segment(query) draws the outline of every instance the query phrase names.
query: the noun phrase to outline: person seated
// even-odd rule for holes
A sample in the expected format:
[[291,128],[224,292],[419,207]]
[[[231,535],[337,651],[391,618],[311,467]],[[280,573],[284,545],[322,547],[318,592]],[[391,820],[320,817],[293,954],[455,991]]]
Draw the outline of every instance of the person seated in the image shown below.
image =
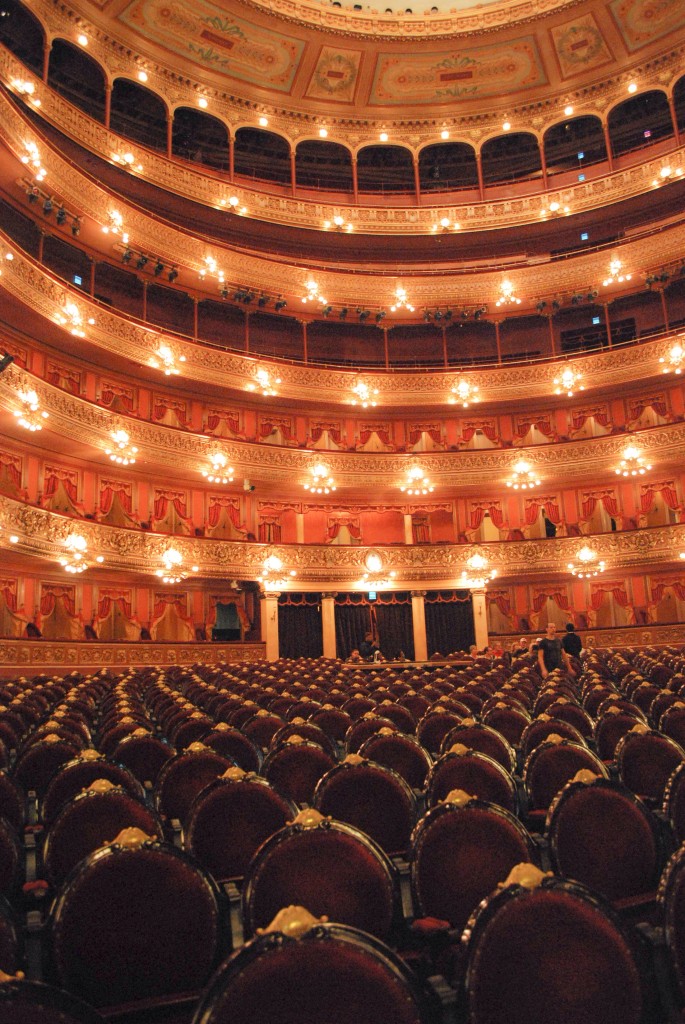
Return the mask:
[[150,631],[146,627],[142,627],[140,631],[140,641],[151,641],[151,636]]
[[358,649],[353,649],[350,654],[348,658],[348,662],[357,663],[361,662],[362,660],[360,653]]
[[380,651],[378,645],[374,642],[372,633],[367,633],[359,646],[359,653],[363,661],[371,661],[376,653]]
[[92,624],[85,624],[84,628],[85,640],[97,641],[98,639],[97,632]]
[[37,625],[33,622],[28,622],[26,626],[26,637],[30,639],[37,639],[42,638],[42,634],[40,630]]

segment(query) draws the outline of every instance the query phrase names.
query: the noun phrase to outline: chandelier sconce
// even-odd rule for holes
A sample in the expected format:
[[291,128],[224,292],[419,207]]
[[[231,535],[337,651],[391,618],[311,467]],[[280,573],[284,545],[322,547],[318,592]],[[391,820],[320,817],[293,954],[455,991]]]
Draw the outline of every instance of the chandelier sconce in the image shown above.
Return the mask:
[[623,452],[623,457],[615,470],[615,474],[625,477],[643,475],[653,467],[642,458],[639,448],[633,445],[629,445]]
[[15,78],[11,80],[11,87],[15,92],[24,97],[35,107],[40,107],[42,101],[35,96],[35,85],[32,81]]
[[489,569],[489,560],[478,552],[476,552],[467,559],[466,564],[469,568],[463,571],[459,580],[459,584],[462,589],[482,589],[497,576],[497,570],[493,569]]
[[414,312],[415,308],[408,300],[406,289],[400,285],[397,285],[395,292],[395,299],[394,304],[390,307],[390,311],[393,313],[401,309],[405,309],[410,312]]
[[41,409],[37,393],[33,390],[28,390],[17,394],[22,406],[18,409],[14,410],[14,415],[17,419],[18,424],[25,429],[31,432],[37,432],[43,429],[43,421],[47,419],[49,414],[45,411]]
[[233,194],[228,199],[222,198],[219,203],[220,206],[230,213],[234,213],[238,215],[243,215],[247,214],[248,210],[246,206],[241,206],[239,197]]
[[470,404],[475,404],[480,401],[478,386],[474,385],[462,378],[457,381],[452,387],[449,399],[449,404],[460,404],[464,409],[468,408]]
[[258,581],[262,584],[265,590],[276,590],[288,584],[297,574],[295,570],[285,570],[282,559],[274,554],[269,554],[264,561],[261,575],[258,577]]
[[360,589],[371,590],[383,590],[389,588],[395,579],[397,573],[393,570],[385,572],[382,558],[378,552],[373,550],[368,552],[364,560],[365,570],[359,582]]
[[250,391],[258,391],[265,397],[275,396],[278,392],[275,390],[275,386],[281,383],[281,377],[272,378],[268,370],[261,368],[257,368],[255,372],[255,381],[248,383],[246,387]]
[[318,302],[321,306],[327,306],[327,299],[319,293],[319,287],[316,281],[310,278],[306,283],[305,286],[307,293],[302,299],[303,304]]
[[652,187],[658,187],[668,182],[682,177],[684,172],[683,168],[681,166],[674,168],[669,165],[661,166],[658,177],[652,180]]
[[209,255],[204,258],[204,266],[200,268],[199,273],[200,280],[204,280],[208,274],[217,278],[219,283],[223,285],[225,282],[225,275],[223,271],[219,269],[218,263],[214,257]]
[[234,467],[230,466],[226,457],[222,452],[216,452],[209,455],[209,460],[211,464],[211,469],[204,468],[200,471],[209,483],[225,485],[234,481]]
[[623,263],[618,257],[614,257],[609,264],[609,276],[603,282],[604,287],[617,283],[623,283],[631,280],[633,274],[628,274],[623,271]]
[[340,232],[344,232],[351,233],[354,229],[353,224],[345,220],[340,214],[336,214],[329,220],[325,220],[323,223],[324,230],[334,230]]
[[128,233],[124,231],[123,220],[121,213],[117,210],[110,210],[108,214],[109,219],[107,224],[103,225],[102,230],[105,234],[112,234],[116,236],[120,235],[123,243],[127,245],[129,241],[129,237]]
[[540,479],[530,463],[524,460],[519,460],[512,468],[512,475],[511,479],[507,481],[507,486],[515,490],[524,490],[531,489],[540,485]]
[[660,357],[659,361],[663,366],[662,373],[674,372],[677,376],[681,374],[685,363],[685,350],[680,343],[675,343],[669,350],[665,357]]
[[127,170],[135,171],[139,173],[142,172],[143,168],[142,164],[136,162],[134,155],[129,151],[122,153],[112,153],[112,161]]
[[149,365],[154,368],[163,370],[165,376],[180,375],[180,370],[177,365],[177,362],[181,363],[186,361],[186,357],[182,355],[177,358],[174,352],[168,344],[161,343],[157,349],[155,355],[150,358]]
[[336,490],[335,482],[326,466],[320,463],[311,467],[309,471],[312,479],[304,483],[304,489],[313,494],[328,494]]
[[353,386],[352,391],[354,396],[351,400],[351,405],[360,405],[364,408],[375,407],[377,404],[375,397],[379,394],[378,389],[372,389],[362,380],[360,380]]
[[130,444],[130,435],[123,429],[118,429],[111,432],[113,446],[104,450],[109,459],[117,464],[125,466],[135,464],[137,455],[139,450],[136,446]]
[[451,231],[458,231],[461,227],[460,223],[453,221],[448,217],[444,216],[437,222],[432,225],[432,233],[447,233]]
[[568,563],[568,569],[572,574],[580,579],[594,577],[604,572],[606,567],[605,562],[598,559],[596,552],[586,544],[577,553],[575,562]]
[[552,200],[547,206],[543,206],[540,212],[540,217],[544,219],[552,217],[568,216],[571,212],[570,207],[555,200]]
[[406,482],[400,486],[400,490],[404,493],[415,496],[426,495],[433,492],[434,487],[430,480],[421,467],[417,466],[413,466],[407,470],[406,478]]
[[[57,315],[57,322],[61,325],[67,327],[72,335],[83,338],[85,337],[84,322],[82,315],[77,305],[71,301],[67,301],[63,307],[61,313]],[[91,317],[86,321],[90,325],[95,325],[95,319]]]
[[585,390],[585,386],[581,382],[583,375],[579,372],[575,371],[572,367],[567,366],[560,372],[559,376],[555,377],[553,382],[555,386],[555,394],[560,395],[565,393],[568,398],[573,397],[575,391],[581,391]]
[[[86,539],[81,535],[77,533],[73,533],[68,535],[64,542],[66,553],[59,558],[59,563],[68,573],[75,574],[79,574],[86,570],[90,564],[87,558],[88,549]],[[102,564],[104,561],[103,556],[99,555],[95,559],[95,563]]]
[[24,142],[25,153],[21,158],[21,162],[30,169],[36,182],[41,182],[45,179],[47,172],[43,166],[41,161],[40,152],[35,142],[31,141]]
[[496,306],[499,307],[503,305],[512,304],[518,305],[521,304],[521,299],[516,296],[514,285],[508,278],[505,278],[500,285],[500,295],[496,302]]
[[[163,566],[156,570],[156,574],[164,584],[174,584],[182,582],[187,578],[188,574],[183,568],[183,558],[180,552],[172,547],[168,547],[162,556],[162,560]],[[193,573],[197,573],[199,568],[196,564],[190,568]]]

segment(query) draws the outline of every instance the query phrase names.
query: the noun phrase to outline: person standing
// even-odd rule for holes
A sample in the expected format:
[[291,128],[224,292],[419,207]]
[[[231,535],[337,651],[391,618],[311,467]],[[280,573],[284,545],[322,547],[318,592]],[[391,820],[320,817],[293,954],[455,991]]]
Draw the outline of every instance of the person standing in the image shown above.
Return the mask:
[[579,658],[582,650],[582,640],[575,631],[574,623],[569,622],[566,626],[566,632],[561,641],[562,648],[570,657]]
[[567,653],[562,648],[561,640],[556,637],[556,624],[548,621],[545,636],[539,643],[537,655],[539,668],[543,679],[547,678],[548,674],[563,665],[571,672]]

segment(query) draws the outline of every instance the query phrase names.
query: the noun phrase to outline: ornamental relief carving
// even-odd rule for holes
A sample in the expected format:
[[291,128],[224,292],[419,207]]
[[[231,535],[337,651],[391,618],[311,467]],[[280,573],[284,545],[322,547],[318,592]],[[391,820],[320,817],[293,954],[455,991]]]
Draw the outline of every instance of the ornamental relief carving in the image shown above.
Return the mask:
[[[185,565],[199,565],[201,577],[230,574],[239,578],[255,578],[260,574],[266,552],[279,556],[287,570],[296,569],[299,576],[287,589],[306,589],[323,581],[349,583],[362,579],[368,547],[317,545],[282,546],[159,535],[117,528],[82,520],[74,521],[43,509],[32,508],[0,494],[0,516],[7,531],[19,535],[18,550],[57,559],[67,535],[77,530],[86,540],[89,552],[103,554],[107,569],[135,570],[154,574],[166,549],[172,545],[182,554]],[[658,562],[673,563],[674,553],[685,547],[685,524],[626,532],[592,535],[592,547],[614,572],[624,568],[653,568]],[[491,568],[497,568],[500,578],[563,574],[587,538],[556,538],[542,540],[495,542],[488,544]],[[455,586],[455,577],[467,568],[467,558],[474,552],[473,544],[386,547],[374,545],[386,567],[397,572],[396,590],[409,582],[443,581],[445,586]]]
[[[168,665],[200,663],[207,660],[208,644],[150,643],[83,642],[75,643],[51,641],[0,640],[0,665],[34,668],[56,666],[68,667],[93,665],[99,667],[125,668],[130,665]],[[216,662],[239,663],[264,661],[266,646],[262,643],[247,643],[223,645],[211,643],[211,661]]]
[[[513,463],[527,453],[537,470],[549,476],[586,480],[605,462],[608,470],[619,461],[629,440],[638,442],[644,454],[659,459],[662,465],[670,460],[679,460],[685,444],[685,423],[674,423],[580,440],[512,449],[493,449],[422,453],[418,456],[429,474],[443,486],[453,486],[460,492],[469,487],[482,487],[484,478],[502,481],[511,472]],[[10,364],[3,376],[4,387],[0,388],[0,407],[10,410],[16,407],[15,393],[28,387],[35,390],[42,408],[49,412],[49,428],[82,444],[105,448],[110,443],[112,430],[125,422],[132,443],[141,449],[145,460],[196,477],[199,465],[216,446],[215,439],[105,410],[100,406],[68,393]],[[229,462],[248,474],[252,471],[263,481],[283,484],[305,477],[313,459],[312,451],[239,440],[222,440],[221,447]],[[357,486],[361,477],[368,487],[394,486],[405,475],[408,454],[326,451],[326,461],[339,485]]]
[[[498,201],[455,203],[446,197],[418,210],[414,207],[386,209],[379,207],[347,207],[324,197],[312,202],[259,191],[244,183],[217,182],[216,178],[122,139],[44,86],[41,90],[41,114],[85,148],[109,162],[113,154],[129,150],[143,167],[138,176],[165,190],[215,208],[237,190],[246,206],[270,222],[319,229],[338,206],[358,229],[370,233],[431,233],[437,211],[459,221],[465,230],[511,226],[539,221],[542,199],[571,205],[575,215],[649,192],[664,163],[664,157],[653,157],[645,162],[589,181],[572,183],[556,190],[553,180],[549,192]],[[174,232],[157,223],[146,228],[150,218],[120,203],[128,231],[140,246],[150,248],[166,259],[200,269],[207,248],[188,238],[184,247],[174,243]],[[54,150],[50,152],[50,181],[68,203],[86,215],[102,220],[103,203],[109,201],[94,181],[86,180]],[[21,153],[24,139],[32,138],[42,152],[45,147],[7,97],[2,97],[0,121],[14,150]],[[8,80],[26,75],[26,69],[6,50],[0,48],[0,74]],[[250,256],[233,254],[229,257],[239,277],[251,272]],[[540,125],[538,134],[564,114],[560,110]],[[482,140],[500,132],[500,125],[494,125],[479,134]],[[413,148],[435,140],[435,129],[430,130]],[[669,160],[683,160],[684,149],[671,151]],[[282,133],[294,135],[286,123]],[[674,73],[679,74],[683,66],[675,64]],[[359,144],[373,141],[368,134]],[[301,134],[311,136],[311,129]]]
[[[87,326],[87,341],[107,354],[114,351],[136,363],[147,363],[161,341],[165,341],[178,356],[185,355],[184,378],[215,385],[220,379],[226,387],[243,391],[254,378],[255,364],[253,359],[165,336],[160,328],[144,329],[91,301],[82,292],[78,292],[78,305],[84,319],[93,318],[96,323]],[[685,339],[685,332],[671,334],[669,338],[574,359],[573,364],[585,377],[590,387],[616,387],[621,384],[642,380],[661,372],[659,357],[666,356],[674,341]],[[3,287],[35,311],[54,322],[68,298],[77,297],[30,259],[5,236],[5,247],[15,257],[4,265]],[[379,405],[443,404],[451,386],[459,375],[456,370],[396,375],[376,372],[362,375],[369,386],[379,390]],[[352,387],[360,377],[358,372],[313,369],[302,364],[278,364],[282,383],[278,389],[284,399],[315,401],[320,407],[326,403],[339,404],[341,395],[352,397]],[[478,383],[483,399],[489,390],[503,401],[520,399],[522,390],[532,399],[551,395],[553,378],[557,370],[553,362],[509,367],[493,367],[467,374],[469,379]],[[681,230],[685,252],[685,225]],[[268,367],[268,359],[260,363]]]

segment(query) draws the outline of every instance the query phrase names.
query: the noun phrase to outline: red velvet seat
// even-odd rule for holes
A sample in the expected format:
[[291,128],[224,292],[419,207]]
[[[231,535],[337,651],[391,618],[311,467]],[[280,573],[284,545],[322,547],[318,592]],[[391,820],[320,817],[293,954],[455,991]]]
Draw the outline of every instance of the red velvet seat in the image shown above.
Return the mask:
[[558,742],[550,739],[535,748],[526,760],[523,771],[523,779],[528,795],[530,810],[546,812],[555,796],[576,773],[582,769],[587,769],[597,775],[606,778],[609,774],[600,759],[585,746],[565,740]]
[[263,779],[254,775],[231,772],[232,778],[218,778],[202,790],[190,808],[184,830],[184,846],[200,864],[221,882],[242,878],[253,855],[263,842],[297,815],[296,805],[275,790]]
[[313,801],[315,808],[323,814],[352,825],[368,835],[389,855],[405,854],[416,818],[416,802],[411,788],[395,771],[352,755],[330,771],[318,782]]
[[510,871],[518,862],[536,860],[535,847],[529,835],[516,817],[497,805],[464,796],[464,802],[443,802],[430,810],[418,823],[412,837],[410,856],[410,874],[414,912],[417,917],[431,917],[446,921],[460,932],[480,901],[507,878]]
[[0,893],[10,897],[15,896],[18,888],[23,879],[21,876],[23,861],[22,851],[18,834],[9,822],[0,816]]
[[58,894],[52,909],[49,925],[51,969],[59,985],[101,1009],[134,1004],[141,1010],[162,1000],[196,998],[226,948],[227,928],[222,916],[218,891],[210,877],[183,852],[170,846],[123,834],[117,842],[96,851],[78,865]]
[[280,792],[289,799],[300,805],[311,804],[316,786],[321,778],[337,764],[337,758],[317,744],[293,734],[279,746],[269,751],[265,758],[262,770],[264,777]]
[[309,722],[318,726],[328,735],[330,739],[339,745],[343,744],[345,735],[352,722],[352,718],[340,708],[325,704],[310,716]]
[[368,737],[382,730],[392,731],[402,731],[388,718],[377,715],[372,711],[365,714],[352,723],[345,737],[345,748],[347,753],[356,754]]
[[571,781],[558,793],[549,810],[547,821],[547,832],[553,868],[556,874],[579,881],[612,902],[654,899],[665,856],[658,823],[645,805],[619,782],[598,778],[591,782]]
[[88,854],[114,839],[124,828],[137,827],[149,835],[155,835],[160,841],[163,837],[162,825],[157,815],[139,799],[118,786],[107,790],[84,790],[63,806],[47,830],[43,848],[43,865],[47,878],[53,886],[59,886],[65,879],[73,867]]
[[670,825],[676,840],[679,845],[685,842],[685,761],[681,761],[676,767],[669,777],[664,792],[662,811]]
[[313,917],[311,927],[286,926],[289,934],[281,933],[278,921],[273,922],[268,932],[249,942],[223,964],[202,997],[194,1019],[194,1024],[328,1024],[422,1024],[435,1024],[437,1010],[429,1004],[414,978],[396,955],[386,946],[368,934],[343,925],[317,922]]
[[431,768],[426,785],[426,803],[429,808],[436,806],[454,789],[460,789],[472,796],[498,805],[513,813],[518,813],[518,797],[514,779],[498,762],[479,751],[466,749],[459,751],[451,750],[440,757]]
[[162,768],[170,758],[174,756],[174,751],[172,747],[159,738],[147,732],[141,732],[137,731],[121,740],[113,752],[112,759],[128,768],[137,779],[144,785],[154,786]]
[[570,741],[582,745],[586,745],[585,740],[579,731],[570,723],[544,716],[532,720],[523,732],[520,743],[521,752],[524,759],[539,745],[545,742],[550,735],[557,734]]
[[399,880],[396,870],[382,850],[367,836],[347,824],[327,819],[310,809],[302,812],[295,820],[273,835],[260,847],[247,870],[243,890],[243,921],[246,935],[251,936],[257,929],[266,927],[282,907],[294,904],[305,906],[317,917],[325,915],[329,920],[359,928],[385,941],[396,938],[402,915]]
[[647,1019],[646,1008],[651,1004],[640,954],[611,908],[583,887],[546,876],[535,888],[513,883],[490,895],[481,905],[465,934],[467,962],[466,983],[469,1024],[619,1024],[640,1024]]
[[441,746],[441,753],[445,753],[455,744],[462,744],[471,749],[484,753],[500,764],[508,772],[514,772],[516,765],[516,755],[514,750],[502,734],[492,727],[483,723],[470,720],[465,720],[447,733]]
[[224,722],[219,722],[214,728],[203,736],[201,742],[219,754],[232,760],[246,772],[259,772],[262,761],[261,751],[256,744],[240,731]]
[[637,722],[643,721],[641,717],[637,718],[634,713],[610,706],[597,720],[595,726],[595,742],[597,751],[601,759],[606,762],[613,762],[616,748],[623,736],[633,728]]
[[523,732],[531,720],[529,715],[524,709],[508,706],[502,701],[497,700],[483,715],[482,721],[502,734],[512,747],[518,747]]
[[40,814],[43,824],[49,824],[66,803],[97,779],[107,779],[115,785],[123,788],[132,796],[140,800],[144,799],[144,790],[140,783],[130,771],[122,765],[109,761],[105,757],[92,756],[96,752],[90,751],[78,758],[63,765],[55,776],[50,781],[41,805]]
[[438,756],[442,743],[447,733],[469,715],[468,710],[463,713],[434,707],[426,713],[418,723],[416,734],[421,745],[433,756]]
[[662,875],[657,896],[663,912],[663,923],[670,964],[676,983],[681,1003],[685,998],[685,846],[681,845],[677,852],[671,858]]
[[400,775],[413,790],[423,791],[427,775],[433,763],[431,757],[415,737],[401,732],[388,734],[382,731],[373,734],[363,743],[359,751],[360,756],[392,769]]
[[[25,968],[24,959],[24,946],[22,929],[18,915],[9,901],[5,896],[0,895],[0,971],[11,976],[19,970]],[[2,1019],[2,1003],[0,997],[0,1019]]]
[[268,749],[275,734],[285,723],[284,719],[279,716],[269,713],[264,709],[259,710],[240,727],[245,735],[264,751]]
[[38,799],[42,798],[52,777],[63,765],[77,757],[80,752],[80,746],[55,736],[53,738],[47,737],[24,748],[18,755],[13,772],[13,777],[26,793],[32,790],[36,792]]
[[155,802],[160,815],[168,821],[177,819],[183,824],[193,801],[203,788],[235,764],[229,759],[200,744],[197,749],[190,748],[178,754],[165,763],[160,772],[155,787]]
[[298,717],[290,721],[274,734],[270,746],[271,750],[281,746],[291,735],[298,735],[305,739],[318,745],[332,758],[337,760],[337,747],[334,741],[316,724]]
[[667,781],[674,770],[685,758],[685,750],[671,738],[655,730],[639,731],[632,730],[623,736],[616,749],[615,755],[619,777],[630,790],[655,806],[661,806]]
[[5,817],[18,832],[23,828],[25,816],[25,805],[26,797],[18,782],[4,770],[0,770],[0,817]]

